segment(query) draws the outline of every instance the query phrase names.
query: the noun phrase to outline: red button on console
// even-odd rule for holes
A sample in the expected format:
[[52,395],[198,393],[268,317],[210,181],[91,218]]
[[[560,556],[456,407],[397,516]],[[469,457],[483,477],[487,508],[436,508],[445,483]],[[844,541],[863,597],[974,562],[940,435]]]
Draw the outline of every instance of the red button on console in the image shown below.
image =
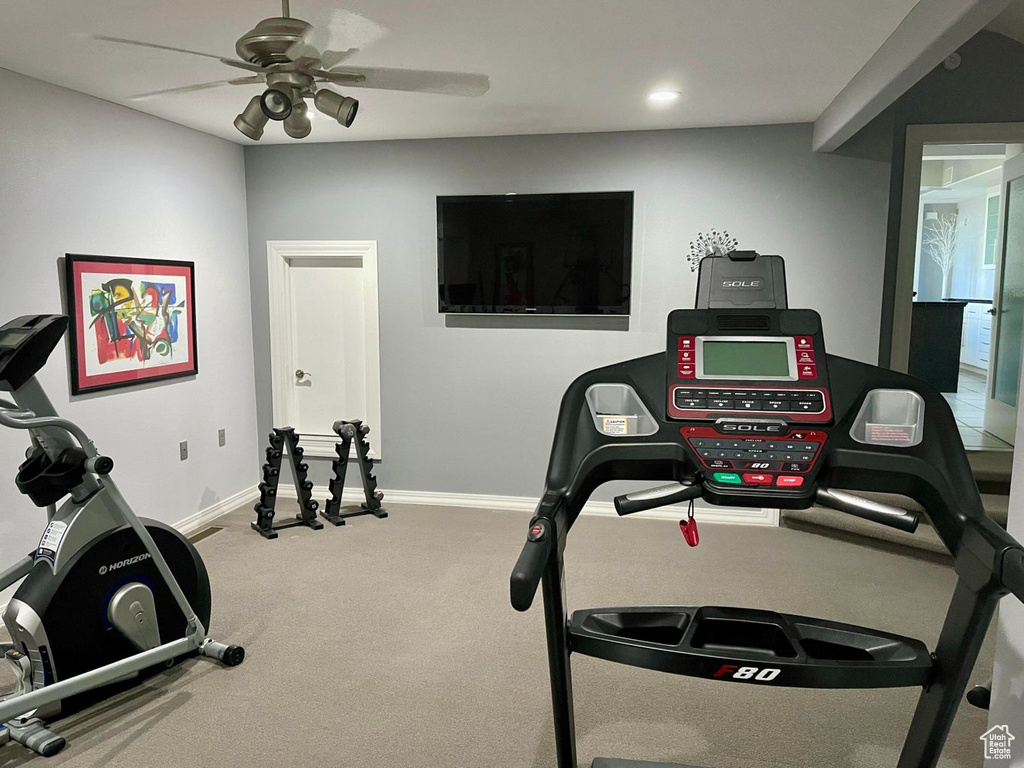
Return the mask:
[[773,475],[763,474],[743,474],[742,477],[743,482],[747,485],[768,486],[772,485],[773,479]]
[[812,364],[803,364],[798,366],[798,374],[800,379],[817,379],[816,365]]
[[678,353],[678,363],[682,364],[685,363],[693,363],[695,360],[695,352],[692,350],[680,350]]
[[776,487],[783,487],[794,488],[803,486],[804,478],[800,476],[779,476],[776,480]]
[[695,366],[691,363],[678,365],[678,378],[695,378]]
[[794,339],[795,346],[797,351],[806,350],[813,350],[813,338],[810,336],[796,336]]
[[678,344],[678,348],[680,351],[687,350],[693,350],[695,347],[695,341],[694,337],[679,337]]
[[815,356],[813,351],[799,351],[797,354],[797,360],[798,364],[815,364]]

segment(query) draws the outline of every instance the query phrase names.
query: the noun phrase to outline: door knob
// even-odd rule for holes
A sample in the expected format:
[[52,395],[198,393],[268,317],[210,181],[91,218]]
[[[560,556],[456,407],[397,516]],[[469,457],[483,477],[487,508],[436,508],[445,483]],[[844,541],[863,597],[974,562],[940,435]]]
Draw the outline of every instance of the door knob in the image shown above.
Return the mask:
[[994,307],[987,310],[986,311],[987,314],[991,315],[995,315],[997,310]]
[[295,371],[295,375],[297,379],[301,381],[303,379],[307,376],[311,375],[300,368]]

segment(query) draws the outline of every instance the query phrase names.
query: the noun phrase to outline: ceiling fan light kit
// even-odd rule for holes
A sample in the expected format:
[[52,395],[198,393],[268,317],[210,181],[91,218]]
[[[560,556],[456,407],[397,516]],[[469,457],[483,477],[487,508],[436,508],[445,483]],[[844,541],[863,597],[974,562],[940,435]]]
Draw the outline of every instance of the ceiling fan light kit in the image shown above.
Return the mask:
[[351,126],[357,114],[359,103],[356,99],[327,90],[318,90],[314,97],[314,104],[317,110],[333,119],[346,128]]
[[304,138],[310,134],[312,126],[309,118],[307,105],[301,100],[294,104],[290,115],[284,120],[283,125],[286,134],[292,138],[299,139]]
[[254,141],[259,141],[263,134],[264,129],[269,119],[262,109],[262,95],[257,95],[252,97],[244,110],[234,119],[233,124],[241,133]]
[[260,98],[260,103],[261,109],[268,119],[276,121],[285,121],[292,112],[293,105],[292,101],[284,91],[273,88],[268,88]]
[[226,65],[253,73],[245,77],[155,91],[128,97],[137,100],[210,89],[224,85],[266,84],[263,94],[252,97],[233,123],[237,130],[253,141],[259,141],[269,120],[282,122],[285,133],[292,138],[304,138],[311,133],[310,112],[305,100],[312,99],[314,107],[346,128],[352,126],[359,108],[359,100],[318,86],[323,83],[338,83],[348,87],[475,97],[489,90],[489,80],[485,75],[464,73],[392,68],[336,66],[360,50],[354,47],[333,49],[325,44],[322,49],[312,43],[317,30],[308,22],[291,17],[288,0],[282,0],[282,15],[261,20],[236,42],[235,50],[239,60],[182,48],[109,36],[95,36],[99,41],[182,53],[217,60]]

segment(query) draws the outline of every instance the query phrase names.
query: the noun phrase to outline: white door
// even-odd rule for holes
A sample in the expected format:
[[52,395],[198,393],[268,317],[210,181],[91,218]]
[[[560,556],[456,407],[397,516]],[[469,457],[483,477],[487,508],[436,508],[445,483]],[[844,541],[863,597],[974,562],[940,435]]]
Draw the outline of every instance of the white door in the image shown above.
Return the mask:
[[985,429],[1010,444],[1014,443],[1017,418],[1016,414],[1020,388],[1022,349],[1024,345],[1024,153],[1007,160],[1003,167],[1002,208],[999,237],[995,296],[992,309],[993,318],[991,334],[988,389],[984,421]]
[[376,254],[376,241],[270,241],[268,246],[274,421],[276,427],[293,426],[301,436],[300,444],[309,456],[333,457],[338,438],[331,428],[336,421],[360,419],[371,428],[369,440],[373,459],[382,456],[380,405],[379,342]]

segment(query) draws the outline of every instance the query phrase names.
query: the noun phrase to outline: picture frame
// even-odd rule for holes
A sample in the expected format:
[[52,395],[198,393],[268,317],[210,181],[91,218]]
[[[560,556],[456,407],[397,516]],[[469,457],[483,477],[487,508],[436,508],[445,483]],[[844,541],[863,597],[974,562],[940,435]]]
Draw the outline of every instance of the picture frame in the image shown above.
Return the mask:
[[497,248],[496,270],[494,280],[494,304],[498,306],[518,306],[534,304],[534,277],[532,244],[527,242],[500,243]]
[[66,254],[64,269],[67,313],[70,319],[69,342],[69,373],[72,395],[92,393],[146,383],[198,375],[195,306],[195,262],[124,257]]

